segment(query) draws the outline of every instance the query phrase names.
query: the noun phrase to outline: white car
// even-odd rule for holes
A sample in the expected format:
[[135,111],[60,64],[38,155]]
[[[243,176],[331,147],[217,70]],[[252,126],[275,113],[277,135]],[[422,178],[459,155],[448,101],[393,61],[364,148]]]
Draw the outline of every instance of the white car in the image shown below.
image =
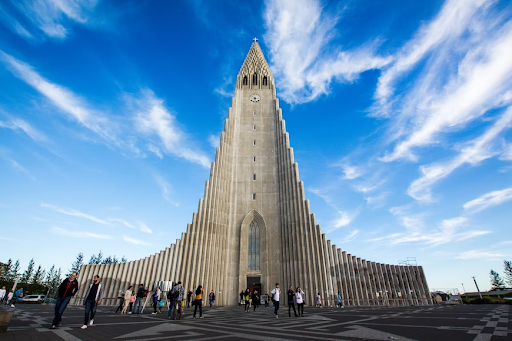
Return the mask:
[[28,303],[42,303],[45,301],[46,297],[45,295],[28,295],[19,300],[21,301],[19,302]]

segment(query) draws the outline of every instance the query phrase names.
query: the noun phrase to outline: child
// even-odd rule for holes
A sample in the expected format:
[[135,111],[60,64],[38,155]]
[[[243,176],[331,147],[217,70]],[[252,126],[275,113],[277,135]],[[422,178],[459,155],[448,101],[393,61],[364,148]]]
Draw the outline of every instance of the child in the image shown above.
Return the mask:
[[135,291],[132,291],[132,296],[130,297],[129,310],[130,310],[128,314],[132,314],[133,310],[133,303],[135,302],[136,298]]
[[161,313],[162,308],[165,300],[163,298],[159,300],[158,305],[158,313]]

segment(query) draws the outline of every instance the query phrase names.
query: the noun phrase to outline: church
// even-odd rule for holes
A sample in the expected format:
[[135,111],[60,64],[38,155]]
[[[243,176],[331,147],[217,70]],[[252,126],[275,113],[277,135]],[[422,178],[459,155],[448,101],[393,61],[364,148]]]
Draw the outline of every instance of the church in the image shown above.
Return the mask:
[[110,265],[83,265],[79,275],[80,289],[74,302],[79,304],[95,274],[99,275],[105,287],[105,304],[115,304],[119,293],[132,285],[136,288],[141,283],[152,290],[157,282],[181,281],[186,290],[202,285],[205,292],[216,291],[216,305],[236,305],[239,300],[239,293],[247,288],[256,289],[262,293],[269,293],[277,281],[285,292],[290,285],[303,288],[307,305],[312,305],[319,292],[325,305],[334,305],[339,291],[346,306],[370,305],[425,305],[432,304],[423,267],[384,264],[362,259],[333,245],[321,231],[305,195],[304,185],[299,178],[299,171],[276,94],[274,78],[256,38],[237,76],[235,90],[214,161],[211,165],[209,180],[205,184],[204,196],[181,238],[164,250],[143,259]]

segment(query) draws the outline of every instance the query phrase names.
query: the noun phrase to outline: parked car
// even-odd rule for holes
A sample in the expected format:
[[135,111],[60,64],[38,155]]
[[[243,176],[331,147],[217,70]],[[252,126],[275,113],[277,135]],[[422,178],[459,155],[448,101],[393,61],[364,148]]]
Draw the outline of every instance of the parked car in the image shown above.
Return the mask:
[[39,304],[44,302],[46,298],[46,295],[28,295],[21,298],[20,298],[19,302],[26,303],[37,303]]
[[45,303],[50,304],[55,304],[56,300],[55,298],[46,298],[45,301]]

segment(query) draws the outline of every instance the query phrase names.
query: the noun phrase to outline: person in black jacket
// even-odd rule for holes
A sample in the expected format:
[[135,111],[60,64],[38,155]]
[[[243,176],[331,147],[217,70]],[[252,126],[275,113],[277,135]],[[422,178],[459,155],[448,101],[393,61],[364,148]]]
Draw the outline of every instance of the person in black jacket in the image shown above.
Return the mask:
[[70,277],[64,280],[59,287],[59,292],[58,297],[56,301],[55,308],[55,316],[51,328],[54,329],[58,327],[62,319],[62,315],[68,304],[71,298],[75,295],[78,290],[79,286],[77,279],[76,281],[77,273],[73,272]]
[[257,290],[254,290],[253,294],[252,295],[252,299],[253,311],[255,311],[257,307],[260,303],[260,295]]
[[136,296],[134,311],[134,314],[139,314],[141,310],[142,302],[143,298],[146,297],[146,291],[143,284],[140,284]]

